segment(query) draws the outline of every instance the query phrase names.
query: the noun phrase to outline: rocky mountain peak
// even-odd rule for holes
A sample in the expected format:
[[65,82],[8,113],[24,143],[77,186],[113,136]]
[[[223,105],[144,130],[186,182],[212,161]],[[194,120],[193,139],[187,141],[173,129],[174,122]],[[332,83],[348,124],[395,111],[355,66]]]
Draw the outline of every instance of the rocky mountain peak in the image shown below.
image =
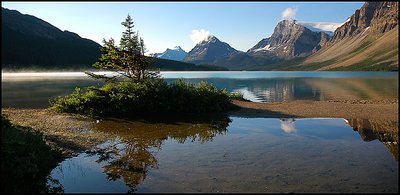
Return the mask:
[[208,36],[203,40],[200,42],[198,43],[201,45],[213,43],[220,42],[220,40],[213,35],[210,35]]
[[396,27],[398,23],[398,2],[366,2],[360,9],[356,10],[354,14],[341,26],[336,30],[333,37],[332,42],[335,42],[343,39],[347,37],[351,37],[365,32],[371,35],[379,35],[383,33],[387,32]]
[[289,41],[296,37],[305,30],[305,27],[296,23],[296,20],[283,20],[277,24],[275,28],[273,33],[270,38],[270,42],[271,46],[280,45]]
[[150,54],[150,56],[163,59],[173,60],[177,61],[181,61],[187,56],[187,52],[185,52],[180,46],[176,46],[172,48],[173,49],[168,48],[162,53],[156,53]]
[[171,49],[174,50],[181,51],[179,50],[185,51],[179,46],[175,46]]
[[292,58],[298,56],[304,56],[316,51],[330,39],[329,35],[323,32],[314,32],[302,25],[298,24],[296,20],[282,20],[277,24],[271,37],[263,39],[256,45],[252,48],[248,50],[248,53],[263,53],[266,55],[272,55],[284,59]]
[[210,35],[205,39],[197,44],[188,54],[188,55],[184,60],[185,62],[189,62],[199,64],[203,63],[204,64],[212,64],[221,59],[222,58],[227,58],[231,56],[233,54],[238,52],[237,50],[233,48],[228,44],[219,40],[218,38],[212,35]]

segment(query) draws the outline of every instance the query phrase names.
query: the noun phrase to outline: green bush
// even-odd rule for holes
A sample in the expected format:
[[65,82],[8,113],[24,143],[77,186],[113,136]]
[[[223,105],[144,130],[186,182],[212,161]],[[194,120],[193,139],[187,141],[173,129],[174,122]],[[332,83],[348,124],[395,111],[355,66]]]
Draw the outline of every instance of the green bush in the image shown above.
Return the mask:
[[63,191],[62,186],[49,186],[47,182],[49,180],[57,184],[57,181],[52,179],[49,175],[50,173],[58,164],[63,159],[61,152],[51,149],[51,147],[47,145],[43,139],[43,135],[33,131],[32,129],[19,127],[18,128],[11,124],[9,120],[2,114],[1,119],[2,126],[1,159],[1,193],[28,193],[61,192]]
[[97,88],[92,86],[87,88],[84,93],[79,87],[71,94],[64,97],[59,97],[54,100],[50,100],[51,108],[61,112],[75,113],[96,116],[111,116],[132,115],[158,113],[199,113],[220,112],[229,110],[234,108],[231,96],[226,89],[219,90],[214,86],[206,82],[202,82],[198,84],[188,83],[181,79],[169,84],[160,79],[156,79],[143,82],[135,82],[125,81],[117,83],[106,83],[102,88]]

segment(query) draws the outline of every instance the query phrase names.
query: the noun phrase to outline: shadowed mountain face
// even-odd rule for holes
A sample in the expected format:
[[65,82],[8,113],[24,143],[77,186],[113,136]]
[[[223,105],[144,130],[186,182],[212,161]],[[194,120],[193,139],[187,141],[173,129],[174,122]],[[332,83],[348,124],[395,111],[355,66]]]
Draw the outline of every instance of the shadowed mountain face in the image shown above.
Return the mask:
[[82,38],[73,32],[63,31],[40,19],[33,16],[22,14],[18,11],[2,8],[2,68],[15,68],[40,66],[46,68],[56,68],[73,69],[79,66],[84,67],[91,68],[91,65],[100,57],[100,45],[91,40]]
[[[67,31],[63,31],[40,19],[33,16],[22,14],[18,11],[2,8],[2,68],[19,70],[24,69],[32,69],[41,70],[45,69],[64,70],[85,70],[92,69],[92,65],[97,61],[100,56],[100,50],[101,46],[92,40],[82,38],[78,35],[72,32]],[[179,46],[173,49],[169,49],[158,59],[149,59],[151,69],[172,70],[224,70],[223,68],[214,66],[197,66],[193,64],[172,60],[169,59],[178,59],[182,60],[186,54]]]

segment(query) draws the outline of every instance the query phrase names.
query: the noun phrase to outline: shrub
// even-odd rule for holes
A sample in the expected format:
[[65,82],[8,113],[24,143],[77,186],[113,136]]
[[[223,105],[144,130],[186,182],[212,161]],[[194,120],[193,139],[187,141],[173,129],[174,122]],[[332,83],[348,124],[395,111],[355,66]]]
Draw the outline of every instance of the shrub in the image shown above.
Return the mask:
[[79,87],[71,94],[64,97],[59,97],[54,100],[50,100],[51,108],[61,112],[75,113],[94,116],[131,115],[159,113],[198,113],[221,112],[234,108],[231,97],[228,93],[226,89],[219,90],[213,85],[206,82],[202,82],[198,84],[187,83],[180,79],[172,83],[168,84],[161,79],[149,80],[143,82],[135,82],[125,81],[117,83],[106,83],[102,88],[97,88],[92,86],[87,88],[84,93]]

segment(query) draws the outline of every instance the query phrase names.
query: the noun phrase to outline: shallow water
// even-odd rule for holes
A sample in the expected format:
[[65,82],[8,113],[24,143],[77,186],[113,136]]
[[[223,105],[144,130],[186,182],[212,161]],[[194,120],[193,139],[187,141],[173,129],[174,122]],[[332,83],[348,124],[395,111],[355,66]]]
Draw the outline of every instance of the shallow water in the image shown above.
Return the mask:
[[[61,187],[67,193],[77,193],[94,192],[99,193],[140,192],[323,192],[398,193],[398,121],[374,121],[366,119],[316,118],[303,119],[283,118],[252,118],[231,115],[230,116],[189,117],[172,118],[165,116],[161,118],[127,120],[115,119],[101,119],[99,123],[93,122],[91,130],[109,133],[109,141],[63,162],[49,175],[59,183],[49,181],[49,185]],[[398,98],[398,73],[382,72],[252,72],[162,72],[166,81],[171,82],[180,77],[195,83],[205,80],[220,88],[226,88],[231,92],[240,90],[248,100],[259,102],[274,102],[294,100],[387,99]],[[20,73],[6,74],[2,73],[2,107],[31,108],[48,108],[48,100],[69,94],[77,87],[83,88],[92,85],[102,86],[102,82],[91,80],[82,73]]]
[[93,123],[93,130],[110,133],[110,141],[98,146],[95,152],[82,153],[75,157],[66,160],[53,170],[51,176],[59,181],[66,193],[83,192],[201,192],[369,192],[398,192],[398,136],[393,133],[399,122],[385,124],[386,129],[372,129],[380,125],[369,121],[325,118],[298,119],[254,118],[226,117],[222,116],[204,120],[190,121],[102,120],[98,123]]
[[[198,72],[161,72],[167,82],[171,82],[179,78],[183,78],[190,82],[197,83],[204,80],[212,84],[221,89],[225,88],[230,92],[242,92],[246,99],[256,102],[277,102],[295,100],[337,100],[345,99],[349,100],[358,99],[387,99],[398,98],[398,78],[397,73],[391,72],[288,72],[260,71],[252,72],[244,71],[222,72]],[[90,79],[83,73],[77,72],[67,73],[2,73],[2,107],[31,108],[45,108],[49,106],[49,99],[53,99],[59,96],[64,96],[71,93],[77,87],[84,88],[91,85],[101,86],[103,82]]]

